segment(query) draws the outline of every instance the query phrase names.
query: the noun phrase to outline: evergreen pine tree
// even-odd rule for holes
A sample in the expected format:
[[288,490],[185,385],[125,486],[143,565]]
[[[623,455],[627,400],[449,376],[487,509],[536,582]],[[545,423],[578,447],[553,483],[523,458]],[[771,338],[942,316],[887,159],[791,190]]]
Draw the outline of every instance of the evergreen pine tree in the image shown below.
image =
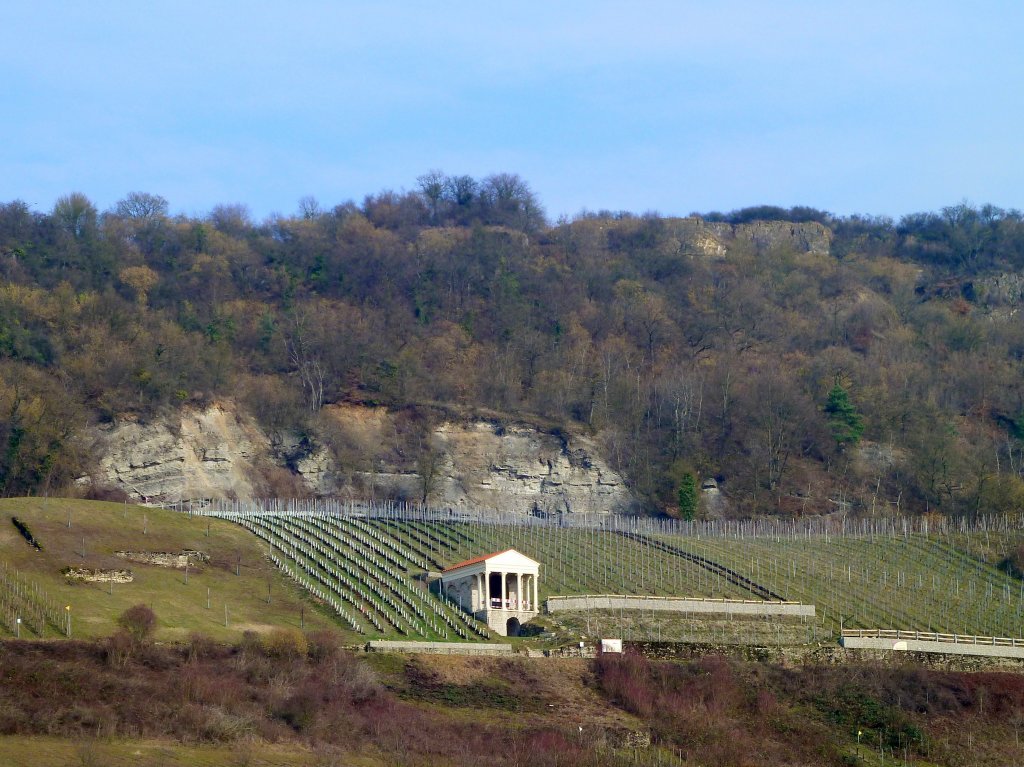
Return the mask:
[[678,496],[680,515],[683,520],[688,521],[692,521],[695,517],[698,505],[698,494],[695,477],[692,473],[687,472],[682,477],[678,491]]
[[830,391],[824,410],[826,414],[833,437],[840,448],[848,444],[857,444],[864,430],[863,419],[850,400],[849,395],[845,388],[837,382]]

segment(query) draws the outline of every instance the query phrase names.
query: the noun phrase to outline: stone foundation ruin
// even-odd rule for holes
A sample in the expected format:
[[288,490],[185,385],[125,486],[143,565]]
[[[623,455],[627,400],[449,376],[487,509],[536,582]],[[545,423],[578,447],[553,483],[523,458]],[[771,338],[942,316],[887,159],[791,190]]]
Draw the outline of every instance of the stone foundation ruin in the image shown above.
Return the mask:
[[62,569],[62,573],[67,579],[72,581],[114,583],[131,583],[134,578],[132,571],[125,569],[101,569],[69,566]]
[[180,569],[185,569],[187,565],[192,567],[209,561],[209,555],[201,551],[189,550],[178,552],[154,552],[120,551],[114,552],[116,556],[129,561],[143,564]]

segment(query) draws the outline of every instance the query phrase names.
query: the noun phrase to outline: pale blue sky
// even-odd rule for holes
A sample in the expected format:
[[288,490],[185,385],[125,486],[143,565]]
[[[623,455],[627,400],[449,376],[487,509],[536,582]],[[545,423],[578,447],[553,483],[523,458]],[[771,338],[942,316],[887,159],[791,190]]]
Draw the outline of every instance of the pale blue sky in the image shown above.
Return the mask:
[[414,188],[416,177],[429,169],[478,176],[500,171],[517,172],[530,182],[553,219],[588,207],[681,214],[762,204],[806,204],[840,213],[904,214],[968,200],[1024,209],[1024,4],[1017,2],[593,2],[506,3],[501,11],[479,2],[89,2],[0,0],[0,201],[20,199],[47,211],[59,195],[81,190],[103,210],[134,189],[164,195],[174,211],[200,215],[219,203],[247,203],[256,217],[296,211],[299,198],[312,194],[326,207],[385,188]]

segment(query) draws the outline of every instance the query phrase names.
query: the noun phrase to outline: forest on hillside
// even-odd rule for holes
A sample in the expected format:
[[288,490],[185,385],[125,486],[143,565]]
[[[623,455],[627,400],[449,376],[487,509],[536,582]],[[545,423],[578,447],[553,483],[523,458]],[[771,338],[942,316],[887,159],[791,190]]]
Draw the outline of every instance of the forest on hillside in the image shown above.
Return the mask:
[[600,211],[550,223],[529,184],[512,173],[477,179],[431,172],[411,191],[385,191],[329,208],[304,198],[295,213],[254,221],[243,205],[219,205],[204,216],[170,215],[167,201],[155,194],[133,193],[105,212],[79,192],[62,197],[47,214],[18,201],[0,204],[0,495],[65,492],[90,469],[88,430],[125,417],[148,419],[177,408],[230,398],[269,430],[294,429],[346,458],[350,453],[318,416],[326,403],[357,402],[514,419],[592,436],[652,511],[700,515],[694,480],[717,478],[733,514],[852,512],[987,513],[1018,509],[1024,502],[1024,320],[1024,216],[1016,211],[964,204],[904,217],[835,216],[815,209],[763,207],[679,218]]

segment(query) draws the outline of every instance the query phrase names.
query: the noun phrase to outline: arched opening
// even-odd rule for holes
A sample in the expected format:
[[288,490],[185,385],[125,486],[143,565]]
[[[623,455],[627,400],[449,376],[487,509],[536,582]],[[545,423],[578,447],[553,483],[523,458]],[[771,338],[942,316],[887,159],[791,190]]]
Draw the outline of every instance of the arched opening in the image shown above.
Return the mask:
[[519,636],[521,626],[520,622],[517,618],[513,617],[508,619],[506,626],[506,636],[514,637]]

